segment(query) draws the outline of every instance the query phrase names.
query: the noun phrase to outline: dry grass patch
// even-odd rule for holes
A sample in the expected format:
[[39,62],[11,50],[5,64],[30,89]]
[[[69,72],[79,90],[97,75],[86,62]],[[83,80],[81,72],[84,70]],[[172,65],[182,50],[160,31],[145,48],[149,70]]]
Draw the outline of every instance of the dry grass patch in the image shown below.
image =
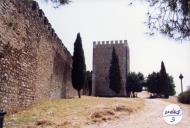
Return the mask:
[[108,107],[104,106],[100,107],[99,106],[95,107],[92,111],[91,109],[91,112],[89,119],[90,120],[86,123],[88,124],[95,123],[99,123],[108,121],[116,119],[125,115],[128,115],[136,111],[141,107],[143,107],[142,103],[140,107],[140,104],[134,106],[134,105],[129,106],[128,104],[118,104],[114,105],[116,104],[113,105]]
[[47,100],[40,103],[34,105],[21,112],[7,116],[5,121],[6,123],[6,128],[45,128],[79,128],[83,125],[87,123],[96,122],[106,121],[111,120],[117,118],[122,114],[132,113],[132,112],[136,111],[143,106],[144,106],[144,100],[142,99],[138,99],[132,98],[134,99],[124,98],[104,98],[92,97],[84,96],[80,99],[76,98],[70,99],[65,99]]

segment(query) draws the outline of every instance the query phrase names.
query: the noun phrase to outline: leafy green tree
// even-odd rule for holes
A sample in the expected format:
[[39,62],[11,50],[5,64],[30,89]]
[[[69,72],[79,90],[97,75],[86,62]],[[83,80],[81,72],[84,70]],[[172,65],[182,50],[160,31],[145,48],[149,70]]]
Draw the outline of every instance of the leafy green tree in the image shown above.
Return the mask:
[[169,90],[168,89],[169,92],[167,93],[171,96],[172,96],[176,94],[174,80],[173,82],[173,77],[167,74],[167,76],[168,80],[167,78]]
[[[162,92],[161,86],[160,88],[161,84],[160,83],[160,72],[154,72],[150,74],[149,74],[146,81],[146,85],[148,89],[148,91],[152,93],[154,97],[159,97],[162,95],[160,94],[165,94],[160,92]],[[174,80],[173,82],[173,78],[174,77],[170,76],[167,72],[166,77],[167,75],[166,79],[167,77],[166,81],[168,88],[168,95],[172,96],[176,94]]]
[[109,71],[109,88],[111,89],[117,94],[120,92],[122,84],[121,83],[121,77],[119,64],[119,60],[114,47],[113,46],[112,56],[111,63]]
[[82,46],[82,42],[81,37],[79,32],[77,35],[77,36],[76,40],[74,44],[73,62],[72,67],[73,67],[72,70],[72,82],[73,86],[78,92],[79,99],[81,96],[80,91],[83,87],[85,83],[86,73],[86,68],[85,61],[84,52]]
[[161,63],[160,78],[160,84],[159,89],[162,96],[163,94],[165,98],[168,98],[169,96],[169,87],[167,79],[168,81],[168,79],[165,67],[163,60]]
[[132,72],[128,74],[127,79],[127,85],[126,89],[128,93],[132,94],[132,97],[136,97],[135,92],[141,92],[142,91],[142,87],[144,82],[144,75],[142,73],[138,73],[138,74],[134,72]]
[[160,80],[159,82],[160,78],[160,73],[158,72],[154,72],[150,74],[149,74],[146,81],[146,85],[148,89],[149,92],[153,93],[154,97],[155,96],[159,93],[159,88],[160,82],[159,84]]

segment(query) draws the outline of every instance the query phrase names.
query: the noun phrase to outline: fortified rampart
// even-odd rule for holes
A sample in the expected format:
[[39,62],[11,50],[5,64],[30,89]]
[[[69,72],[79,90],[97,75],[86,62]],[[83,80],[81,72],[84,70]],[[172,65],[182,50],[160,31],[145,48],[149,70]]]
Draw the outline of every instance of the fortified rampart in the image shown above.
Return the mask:
[[[128,45],[127,40],[119,40],[114,41],[94,41],[93,44],[93,66],[92,85],[92,95],[99,96],[126,96],[126,76],[130,69],[129,64],[130,59],[129,58],[129,49]],[[122,86],[121,90],[119,94],[117,94],[109,88],[109,70],[111,62],[112,54],[113,47],[115,47],[116,53],[118,55],[119,61],[120,71],[122,79]]]
[[52,98],[66,98],[74,96],[76,93],[72,87],[71,80],[72,57],[57,35],[46,17],[41,9],[39,9],[38,5],[35,1],[29,2],[26,0],[0,0],[0,107],[3,107],[8,112],[15,112],[43,99]]

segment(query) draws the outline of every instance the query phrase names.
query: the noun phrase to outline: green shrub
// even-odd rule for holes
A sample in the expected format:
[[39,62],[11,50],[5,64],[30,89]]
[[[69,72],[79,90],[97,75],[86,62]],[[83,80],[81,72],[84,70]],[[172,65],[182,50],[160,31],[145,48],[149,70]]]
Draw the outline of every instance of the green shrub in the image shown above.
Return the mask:
[[190,104],[190,90],[179,94],[178,99],[179,102],[186,104]]

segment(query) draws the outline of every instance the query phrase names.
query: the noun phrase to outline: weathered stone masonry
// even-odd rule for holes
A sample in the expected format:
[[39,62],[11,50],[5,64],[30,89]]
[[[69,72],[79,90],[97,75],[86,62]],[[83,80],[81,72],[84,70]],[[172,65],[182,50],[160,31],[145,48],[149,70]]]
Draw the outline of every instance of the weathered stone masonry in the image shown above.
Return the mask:
[[[130,69],[129,64],[130,64],[129,51],[129,47],[127,41],[128,40],[121,41],[123,40],[118,41],[118,40],[114,41],[94,41],[93,44],[93,65],[92,84],[92,95],[97,96],[126,96],[126,76]],[[115,47],[116,53],[118,55],[119,61],[120,71],[122,79],[121,84],[122,82],[122,87],[120,92],[121,93],[117,94],[112,90],[109,87],[109,70],[111,62],[112,54],[113,47]]]
[[71,78],[72,58],[70,54],[56,34],[41,9],[39,9],[37,2],[24,2],[21,0],[0,0],[0,106],[7,110],[9,112],[14,112],[26,107],[34,103],[43,99],[52,98],[70,97],[74,96],[76,92],[72,89]]

